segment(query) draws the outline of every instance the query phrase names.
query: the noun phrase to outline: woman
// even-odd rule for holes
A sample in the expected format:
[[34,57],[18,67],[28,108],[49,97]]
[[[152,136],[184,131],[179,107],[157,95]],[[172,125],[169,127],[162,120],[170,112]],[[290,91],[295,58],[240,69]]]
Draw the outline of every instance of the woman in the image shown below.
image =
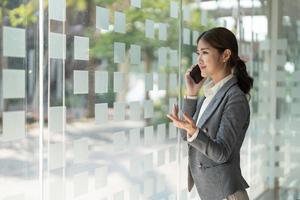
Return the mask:
[[[190,75],[193,66],[185,73],[185,78],[187,93],[183,101],[183,115],[179,118],[177,105],[173,106],[172,114],[167,115],[180,130],[183,140],[187,141],[189,149],[188,178],[188,190],[191,191],[194,183],[201,199],[202,200],[221,200],[223,199],[248,200],[249,198],[245,189],[249,187],[247,183],[242,176],[240,166],[240,151],[250,120],[250,111],[247,97],[253,85],[253,79],[247,74],[245,62],[238,57],[238,47],[236,37],[232,32],[225,28],[218,27],[208,30],[201,34],[197,40],[198,65],[201,70],[201,75],[205,78],[197,84],[193,80]],[[204,89],[204,97],[198,99],[198,92],[203,85]]]

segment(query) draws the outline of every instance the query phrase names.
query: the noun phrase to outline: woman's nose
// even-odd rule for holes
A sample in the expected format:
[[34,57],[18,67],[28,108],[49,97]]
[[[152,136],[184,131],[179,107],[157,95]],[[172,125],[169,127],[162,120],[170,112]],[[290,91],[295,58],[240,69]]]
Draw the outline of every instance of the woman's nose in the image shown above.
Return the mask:
[[202,63],[203,63],[202,56],[199,54],[197,59],[199,64]]

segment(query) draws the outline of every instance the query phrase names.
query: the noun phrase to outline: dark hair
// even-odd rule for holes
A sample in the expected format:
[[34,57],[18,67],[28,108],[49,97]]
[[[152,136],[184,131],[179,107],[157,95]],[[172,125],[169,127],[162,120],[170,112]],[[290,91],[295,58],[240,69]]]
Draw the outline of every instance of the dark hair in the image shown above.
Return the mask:
[[217,49],[220,53],[222,53],[227,49],[231,50],[231,55],[228,61],[228,66],[234,70],[233,74],[237,77],[238,81],[238,84],[240,88],[245,94],[249,94],[250,90],[253,86],[253,78],[249,76],[248,72],[247,72],[245,63],[238,55],[238,45],[237,40],[234,34],[229,30],[223,27],[218,27],[210,29],[204,32],[199,36],[197,40],[197,45],[200,40],[201,39],[210,44],[213,48]]

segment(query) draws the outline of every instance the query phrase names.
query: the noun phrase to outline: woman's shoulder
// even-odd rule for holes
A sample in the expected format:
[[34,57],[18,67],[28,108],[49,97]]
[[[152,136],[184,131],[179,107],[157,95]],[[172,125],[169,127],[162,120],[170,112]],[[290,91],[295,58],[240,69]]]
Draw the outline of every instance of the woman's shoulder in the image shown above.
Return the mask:
[[236,84],[234,85],[230,88],[229,89],[226,94],[227,98],[232,100],[233,99],[237,99],[242,100],[246,102],[248,102],[248,99],[247,94],[246,94],[242,91],[238,85],[239,84]]

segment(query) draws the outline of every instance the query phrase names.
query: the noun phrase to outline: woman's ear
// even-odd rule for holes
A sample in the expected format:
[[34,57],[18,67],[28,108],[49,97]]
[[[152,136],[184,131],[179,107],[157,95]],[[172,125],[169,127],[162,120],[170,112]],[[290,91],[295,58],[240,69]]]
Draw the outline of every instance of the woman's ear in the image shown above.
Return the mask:
[[223,53],[223,62],[227,62],[230,58],[231,54],[231,50],[229,49],[225,49]]

